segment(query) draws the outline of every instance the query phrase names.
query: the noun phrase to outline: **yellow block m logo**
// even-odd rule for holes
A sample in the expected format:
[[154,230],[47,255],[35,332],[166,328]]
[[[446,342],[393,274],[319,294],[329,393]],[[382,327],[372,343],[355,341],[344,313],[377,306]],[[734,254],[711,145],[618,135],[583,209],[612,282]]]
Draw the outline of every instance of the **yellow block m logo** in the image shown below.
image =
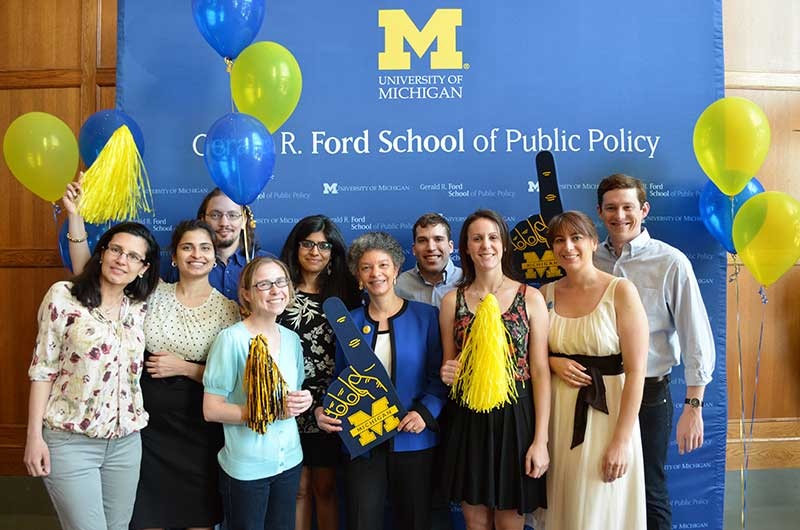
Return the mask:
[[462,53],[456,49],[456,28],[462,26],[462,9],[437,9],[420,31],[404,10],[396,9],[378,11],[378,25],[385,30],[384,51],[378,54],[378,70],[409,70],[411,66],[411,53],[404,50],[404,42],[407,41],[418,57],[422,57],[436,40],[437,42],[436,50],[430,53],[430,69],[463,69]]

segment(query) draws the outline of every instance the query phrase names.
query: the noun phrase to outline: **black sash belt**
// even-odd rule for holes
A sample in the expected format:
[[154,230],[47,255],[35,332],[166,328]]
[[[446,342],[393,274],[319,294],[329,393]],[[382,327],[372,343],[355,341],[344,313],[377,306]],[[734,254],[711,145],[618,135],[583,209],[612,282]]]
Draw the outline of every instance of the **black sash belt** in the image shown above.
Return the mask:
[[606,398],[606,390],[602,375],[618,375],[623,373],[622,354],[606,356],[570,355],[559,353],[550,353],[550,356],[570,359],[587,368],[587,374],[592,378],[592,383],[579,389],[575,406],[572,443],[571,441],[571,449],[583,443],[586,429],[589,406],[608,415],[608,408]]

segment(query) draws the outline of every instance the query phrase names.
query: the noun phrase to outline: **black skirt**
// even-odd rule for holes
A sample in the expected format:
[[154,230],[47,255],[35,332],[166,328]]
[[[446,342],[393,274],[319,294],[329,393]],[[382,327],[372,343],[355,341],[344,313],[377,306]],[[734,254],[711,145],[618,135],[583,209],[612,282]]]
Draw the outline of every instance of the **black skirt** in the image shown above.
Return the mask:
[[540,507],[547,508],[545,476],[535,479],[525,475],[525,455],[533,440],[534,428],[534,415],[531,382],[517,382],[519,398],[516,403],[485,413],[476,413],[450,400],[447,406],[447,428],[445,434],[444,453],[443,487],[446,497],[452,501],[485,506],[498,510],[516,509],[519,514],[530,513]]
[[204,390],[202,384],[182,376],[156,379],[143,372],[141,382],[145,408],[150,416],[148,426],[141,431],[142,449],[141,469],[133,516],[130,525],[131,529],[175,527],[209,527],[221,522],[223,515],[218,489],[218,473],[217,454],[223,446],[224,439],[221,424],[204,422],[202,408]]

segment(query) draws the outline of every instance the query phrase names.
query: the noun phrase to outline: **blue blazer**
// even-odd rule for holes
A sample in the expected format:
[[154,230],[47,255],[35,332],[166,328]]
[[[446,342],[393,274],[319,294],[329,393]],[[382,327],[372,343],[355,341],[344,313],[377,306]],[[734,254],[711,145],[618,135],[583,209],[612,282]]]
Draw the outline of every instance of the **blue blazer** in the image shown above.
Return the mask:
[[[400,311],[389,319],[391,338],[392,372],[391,379],[402,403],[408,411],[417,411],[425,421],[427,427],[419,434],[400,432],[392,439],[392,450],[400,452],[428,449],[438,444],[438,418],[446,401],[447,390],[440,378],[440,369],[442,361],[442,350],[437,307],[406,300]],[[378,323],[369,317],[368,305],[350,311],[353,320],[373,350],[376,344]],[[335,378],[348,364],[341,348],[337,341]]]

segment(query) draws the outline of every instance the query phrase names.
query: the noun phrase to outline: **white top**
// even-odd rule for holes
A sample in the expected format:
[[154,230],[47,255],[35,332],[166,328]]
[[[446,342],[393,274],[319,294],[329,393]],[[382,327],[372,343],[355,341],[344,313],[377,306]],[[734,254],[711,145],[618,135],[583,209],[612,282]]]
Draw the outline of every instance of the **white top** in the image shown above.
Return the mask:
[[168,351],[185,360],[192,361],[205,361],[210,347],[219,332],[240,320],[237,304],[223,296],[220,292],[212,288],[210,295],[202,305],[192,308],[184,306],[176,297],[176,285],[161,281],[148,300],[148,309],[144,325],[146,348],[149,352]]
[[391,339],[391,333],[387,329],[386,331],[378,331],[376,334],[376,340],[374,352],[377,357],[386,370],[387,374],[391,377],[392,373],[392,362]]

